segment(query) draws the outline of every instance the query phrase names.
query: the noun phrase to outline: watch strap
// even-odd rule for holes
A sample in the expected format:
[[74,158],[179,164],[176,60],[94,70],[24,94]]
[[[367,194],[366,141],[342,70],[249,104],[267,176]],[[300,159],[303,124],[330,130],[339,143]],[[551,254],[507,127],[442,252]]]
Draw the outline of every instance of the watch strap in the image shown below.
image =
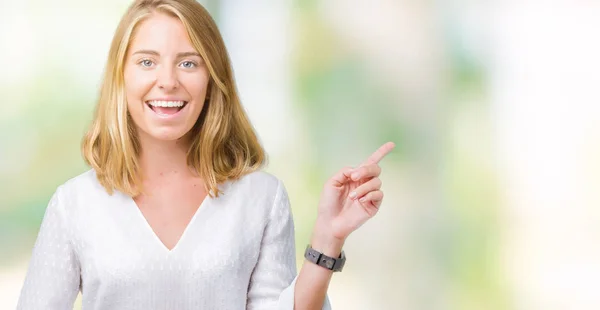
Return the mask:
[[339,272],[342,271],[346,259],[344,251],[341,252],[340,257],[336,258],[331,257],[324,254],[314,249],[309,245],[306,248],[304,256],[309,261],[322,267],[335,272]]

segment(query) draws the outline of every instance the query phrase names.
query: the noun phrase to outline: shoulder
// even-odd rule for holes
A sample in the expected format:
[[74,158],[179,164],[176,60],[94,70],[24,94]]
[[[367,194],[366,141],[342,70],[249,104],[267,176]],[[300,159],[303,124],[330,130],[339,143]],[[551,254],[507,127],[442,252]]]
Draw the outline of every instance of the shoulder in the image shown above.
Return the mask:
[[77,204],[78,196],[86,196],[81,194],[81,189],[87,189],[87,192],[90,192],[89,188],[93,188],[93,178],[95,175],[92,171],[88,170],[66,181],[58,186],[50,198],[45,212],[47,217],[55,216],[61,219],[61,221],[67,221],[74,213]]
[[82,206],[90,207],[103,202],[108,196],[108,194],[98,181],[96,177],[96,173],[92,168],[86,171],[69,179],[58,186],[51,200],[54,203],[60,205],[60,209],[69,214],[74,216],[83,210]]
[[62,184],[58,187],[57,192],[60,192],[61,198],[63,197],[66,199],[76,199],[77,197],[82,195],[87,196],[92,196],[96,193],[101,193],[106,191],[104,189],[98,181],[94,169],[90,169],[69,179]]
[[233,182],[232,183],[232,192],[241,193],[248,195],[254,196],[254,197],[263,195],[271,198],[271,200],[283,194],[287,195],[285,186],[282,180],[270,173],[260,170],[248,174]]
[[250,173],[243,176],[239,179],[233,182],[235,186],[243,188],[248,189],[263,191],[276,191],[278,187],[282,185],[281,180],[275,176],[267,172],[261,170]]
[[277,200],[288,199],[287,192],[283,183],[280,179],[272,174],[261,170],[250,173],[243,176],[237,180],[231,181],[229,186],[225,192],[225,196],[235,197],[239,201],[241,199],[247,202],[261,202],[262,205],[268,206],[269,209]]

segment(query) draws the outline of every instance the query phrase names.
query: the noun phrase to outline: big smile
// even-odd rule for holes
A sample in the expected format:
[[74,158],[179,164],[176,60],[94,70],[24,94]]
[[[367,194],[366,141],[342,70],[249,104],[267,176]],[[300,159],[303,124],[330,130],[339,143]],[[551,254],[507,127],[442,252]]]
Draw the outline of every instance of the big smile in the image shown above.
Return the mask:
[[188,101],[178,100],[149,100],[144,102],[154,113],[161,117],[171,117],[177,115],[183,109],[187,106]]

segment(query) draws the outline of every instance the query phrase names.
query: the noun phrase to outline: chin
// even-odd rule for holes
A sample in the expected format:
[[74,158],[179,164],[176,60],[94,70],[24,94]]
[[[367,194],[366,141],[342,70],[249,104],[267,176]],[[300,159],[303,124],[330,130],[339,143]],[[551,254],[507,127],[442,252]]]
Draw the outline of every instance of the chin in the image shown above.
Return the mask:
[[148,136],[152,138],[153,139],[163,141],[176,141],[182,138],[187,132],[187,131],[177,128],[151,128],[148,133],[147,131]]

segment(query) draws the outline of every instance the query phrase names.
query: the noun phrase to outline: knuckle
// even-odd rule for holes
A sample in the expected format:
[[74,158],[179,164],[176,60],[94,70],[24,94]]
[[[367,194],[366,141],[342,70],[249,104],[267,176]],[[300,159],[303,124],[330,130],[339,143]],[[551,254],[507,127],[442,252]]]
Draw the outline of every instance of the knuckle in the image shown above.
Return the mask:
[[338,173],[346,173],[352,169],[352,167],[350,166],[346,166],[344,167],[341,169],[340,169]]
[[367,193],[368,192],[368,188],[367,190],[366,186],[362,185],[360,186],[356,189],[356,193],[357,192],[361,194]]

